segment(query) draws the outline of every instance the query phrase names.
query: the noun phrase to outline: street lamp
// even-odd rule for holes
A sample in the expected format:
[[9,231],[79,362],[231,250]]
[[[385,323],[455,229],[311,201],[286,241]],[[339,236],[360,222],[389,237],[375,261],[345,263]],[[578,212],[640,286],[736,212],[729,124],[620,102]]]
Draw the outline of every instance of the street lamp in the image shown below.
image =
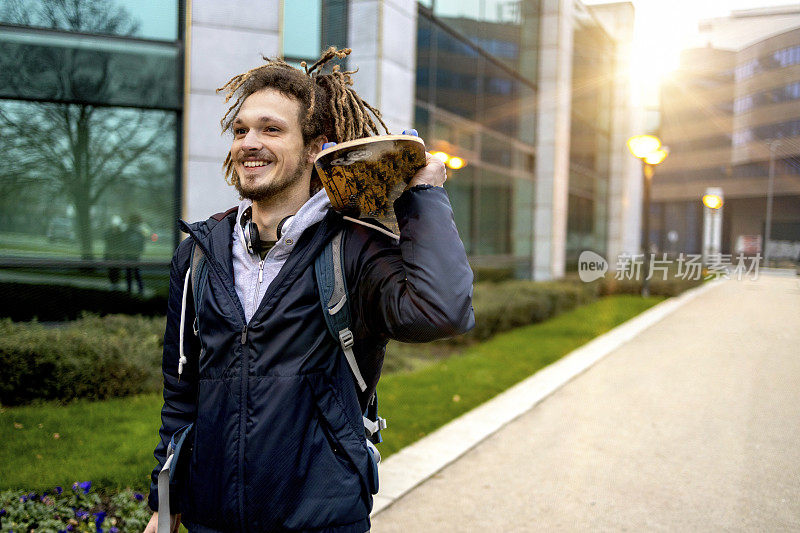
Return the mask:
[[703,195],[702,200],[703,204],[710,209],[718,210],[723,206],[723,199],[719,194],[713,193]]
[[719,261],[721,251],[722,235],[722,208],[724,203],[723,190],[718,187],[708,187],[702,197],[702,202],[705,207],[703,210],[703,232],[702,255],[702,264],[711,264],[715,261]]
[[627,144],[629,151],[636,157],[642,161],[643,177],[643,219],[644,249],[643,280],[641,293],[643,297],[649,296],[649,269],[650,245],[649,234],[650,188],[655,166],[664,161],[668,154],[666,147],[662,148],[660,138],[650,135],[637,135],[628,139]]
[[454,170],[458,170],[466,166],[466,161],[462,158],[457,156],[453,156],[445,152],[441,151],[434,151],[430,153],[434,157],[442,161],[448,167]]
[[661,148],[661,142],[658,137],[650,135],[638,135],[628,138],[627,145],[631,153],[637,158],[642,159]]

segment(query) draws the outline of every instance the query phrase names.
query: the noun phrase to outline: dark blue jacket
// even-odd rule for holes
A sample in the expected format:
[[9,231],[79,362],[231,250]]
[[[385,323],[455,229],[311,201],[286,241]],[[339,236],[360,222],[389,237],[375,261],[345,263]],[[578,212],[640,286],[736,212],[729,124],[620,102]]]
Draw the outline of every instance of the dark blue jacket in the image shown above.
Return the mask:
[[[345,221],[332,209],[321,222],[308,227],[271,285],[251,321],[247,323],[234,287],[231,247],[235,210],[223,218],[183,226],[191,235],[178,247],[171,265],[169,304],[163,356],[164,396],[160,441],[154,452],[159,465],[153,471],[149,506],[156,511],[158,502],[156,481],[172,433],[194,421],[189,458],[179,475],[185,481],[172,497],[173,509],[193,531],[321,531],[362,533],[370,528],[369,516],[376,487],[366,445],[357,388],[342,351],[325,327],[313,266],[315,257],[338,231],[344,227],[345,266],[357,353],[369,353],[377,371],[382,363],[384,345],[389,338],[409,342],[422,342],[463,333],[475,325],[471,304],[472,273],[456,229],[450,204],[443,188],[419,186],[406,191],[394,204],[402,236],[399,246],[381,233]],[[184,348],[189,360],[178,380],[178,350],[182,294],[192,242],[202,247],[209,261],[209,278],[198,310],[199,337],[191,333],[195,314],[189,295],[184,328]],[[365,376],[379,373],[363,369]]]

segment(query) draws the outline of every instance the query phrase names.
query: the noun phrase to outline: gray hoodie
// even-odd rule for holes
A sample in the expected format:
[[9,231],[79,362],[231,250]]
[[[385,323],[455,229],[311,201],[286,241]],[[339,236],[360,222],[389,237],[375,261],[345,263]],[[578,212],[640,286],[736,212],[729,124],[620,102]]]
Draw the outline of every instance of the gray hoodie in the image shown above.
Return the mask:
[[258,254],[249,254],[245,244],[241,224],[242,212],[252,205],[252,200],[246,199],[239,204],[233,235],[232,254],[235,289],[244,309],[246,320],[250,321],[264,296],[270,284],[276,277],[304,230],[323,219],[331,205],[326,192],[323,188],[307,201],[292,218],[283,225],[281,238],[262,261]]

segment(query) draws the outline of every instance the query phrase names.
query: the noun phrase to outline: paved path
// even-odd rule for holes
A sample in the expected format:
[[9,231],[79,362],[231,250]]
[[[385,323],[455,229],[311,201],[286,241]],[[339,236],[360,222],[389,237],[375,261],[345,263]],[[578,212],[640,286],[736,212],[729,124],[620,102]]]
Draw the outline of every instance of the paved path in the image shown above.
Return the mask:
[[800,531],[800,283],[797,279],[761,276],[757,281],[731,281],[720,284],[685,305],[611,354],[373,518],[372,533],[440,531]]

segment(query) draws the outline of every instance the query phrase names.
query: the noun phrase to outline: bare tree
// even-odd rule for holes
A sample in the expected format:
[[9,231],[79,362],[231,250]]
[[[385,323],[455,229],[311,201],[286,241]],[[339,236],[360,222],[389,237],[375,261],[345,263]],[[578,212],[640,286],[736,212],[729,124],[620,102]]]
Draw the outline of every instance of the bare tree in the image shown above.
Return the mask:
[[[0,71],[10,73],[0,84],[0,92],[41,100],[37,102],[0,101],[0,131],[5,161],[0,164],[0,173],[5,181],[3,188],[31,187],[46,198],[62,194],[74,208],[74,226],[83,259],[91,259],[93,238],[92,209],[113,190],[124,193],[124,183],[142,179],[160,181],[171,179],[175,154],[174,114],[127,107],[111,107],[102,104],[133,106],[144,91],[152,99],[176,90],[169,62],[149,61],[136,53],[57,46],[31,46],[24,43],[4,43],[0,59]],[[42,0],[34,10],[19,1],[8,1],[2,7],[2,20],[16,24],[97,34],[135,35],[138,25],[123,8],[89,0]]]

